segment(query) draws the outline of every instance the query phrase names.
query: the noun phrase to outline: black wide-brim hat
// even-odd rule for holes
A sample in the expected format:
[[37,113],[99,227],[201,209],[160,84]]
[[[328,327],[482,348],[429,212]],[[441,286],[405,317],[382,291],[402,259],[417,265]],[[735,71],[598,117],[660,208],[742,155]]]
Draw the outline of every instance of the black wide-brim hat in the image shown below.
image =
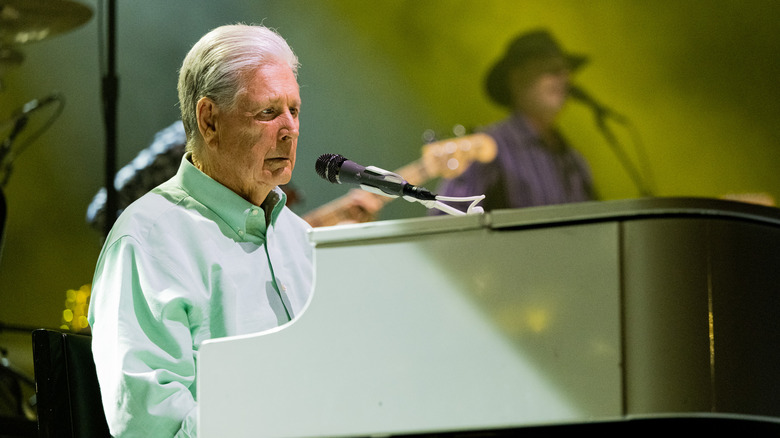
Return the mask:
[[486,77],[485,85],[488,96],[497,103],[504,106],[511,106],[511,98],[508,83],[509,72],[514,68],[522,65],[529,60],[534,59],[552,57],[561,57],[567,60],[571,71],[575,71],[587,63],[588,58],[582,55],[565,52],[549,32],[545,30],[535,30],[520,35],[511,41],[503,57],[496,62]]

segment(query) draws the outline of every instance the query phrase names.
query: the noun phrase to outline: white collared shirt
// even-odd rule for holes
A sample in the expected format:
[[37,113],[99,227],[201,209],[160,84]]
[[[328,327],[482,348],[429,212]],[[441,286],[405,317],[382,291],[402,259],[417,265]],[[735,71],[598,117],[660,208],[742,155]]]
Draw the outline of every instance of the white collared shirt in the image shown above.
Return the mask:
[[129,206],[117,220],[101,252],[94,276],[89,315],[93,338],[93,352],[109,427],[113,436],[195,436],[196,399],[195,376],[198,349],[205,339],[260,332],[279,326],[300,315],[310,298],[313,286],[312,247],[306,236],[307,224],[285,206],[286,196],[277,187],[266,201],[270,220],[267,226],[264,208],[253,205],[192,166],[187,153],[175,176]]

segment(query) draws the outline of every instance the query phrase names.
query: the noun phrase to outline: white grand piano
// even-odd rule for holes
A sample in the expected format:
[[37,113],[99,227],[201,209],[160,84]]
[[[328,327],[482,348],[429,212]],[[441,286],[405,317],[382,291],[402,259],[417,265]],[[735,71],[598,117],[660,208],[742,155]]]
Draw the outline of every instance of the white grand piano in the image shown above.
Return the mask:
[[669,198],[588,203],[502,211],[476,216],[419,218],[313,229],[310,236],[315,249],[315,289],[310,303],[297,319],[273,332],[205,341],[198,362],[199,435],[206,438],[231,437],[468,436],[499,436],[508,431],[542,432],[600,427],[606,432],[632,426],[661,432],[682,422],[721,431],[726,427],[780,432],[780,210],[756,205],[701,198]]

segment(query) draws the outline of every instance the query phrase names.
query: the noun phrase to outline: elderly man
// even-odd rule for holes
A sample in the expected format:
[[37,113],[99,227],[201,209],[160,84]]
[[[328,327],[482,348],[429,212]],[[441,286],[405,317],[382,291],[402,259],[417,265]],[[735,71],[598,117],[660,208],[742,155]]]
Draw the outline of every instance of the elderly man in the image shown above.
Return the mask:
[[505,53],[488,72],[485,82],[487,94],[494,102],[510,110],[511,114],[504,120],[487,127],[484,131],[496,140],[498,157],[490,163],[474,163],[458,178],[443,181],[438,190],[439,195],[456,196],[486,195],[483,206],[486,210],[524,207],[596,200],[589,167],[583,157],[569,145],[556,127],[557,118],[568,98],[570,75],[588,61],[585,57],[566,53],[548,31],[540,29],[519,35],[509,45]]
[[281,36],[263,26],[229,25],[210,31],[190,50],[181,67],[178,88],[183,123],[187,138],[187,150],[176,175],[129,206],[120,216],[106,240],[95,270],[89,316],[93,337],[93,352],[108,423],[113,436],[196,436],[196,366],[199,347],[206,339],[264,331],[287,323],[300,314],[310,297],[312,285],[312,250],[305,235],[308,225],[285,206],[285,195],[277,186],[289,182],[295,163],[301,103],[296,75],[298,60]]

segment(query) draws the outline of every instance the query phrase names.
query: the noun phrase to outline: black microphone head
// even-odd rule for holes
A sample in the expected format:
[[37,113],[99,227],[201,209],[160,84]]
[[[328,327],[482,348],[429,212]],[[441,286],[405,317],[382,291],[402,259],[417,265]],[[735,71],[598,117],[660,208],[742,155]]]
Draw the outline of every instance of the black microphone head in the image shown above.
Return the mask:
[[330,182],[335,184],[339,183],[337,178],[339,169],[345,160],[348,160],[344,157],[337,154],[322,154],[317,160],[315,164],[315,169],[318,175]]
[[569,96],[577,100],[586,105],[590,106],[595,113],[597,117],[601,118],[605,116],[610,116],[616,121],[623,123],[627,123],[627,119],[623,116],[609,108],[603,105],[581,87],[574,84],[569,84]]

